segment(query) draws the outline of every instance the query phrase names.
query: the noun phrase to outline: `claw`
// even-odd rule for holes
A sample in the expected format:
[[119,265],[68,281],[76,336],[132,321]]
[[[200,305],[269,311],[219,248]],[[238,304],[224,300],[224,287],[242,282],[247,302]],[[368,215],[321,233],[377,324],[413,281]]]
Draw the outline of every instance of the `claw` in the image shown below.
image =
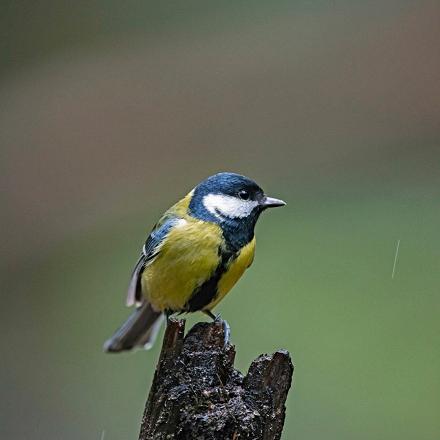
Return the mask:
[[216,322],[222,321],[222,319],[220,313],[219,313],[215,315],[214,320]]
[[226,320],[222,320],[220,313],[216,314],[214,314],[209,310],[203,310],[203,314],[204,313],[208,316],[216,323],[221,323],[223,328],[225,344],[223,345],[226,347],[230,340],[230,327]]

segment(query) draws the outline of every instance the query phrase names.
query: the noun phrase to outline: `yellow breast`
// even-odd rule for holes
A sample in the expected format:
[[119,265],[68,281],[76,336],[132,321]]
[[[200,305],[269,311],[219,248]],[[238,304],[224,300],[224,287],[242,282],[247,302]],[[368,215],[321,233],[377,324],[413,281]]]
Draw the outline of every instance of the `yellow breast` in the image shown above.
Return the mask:
[[255,253],[256,240],[255,236],[247,245],[243,247],[236,258],[232,262],[221,278],[218,284],[218,293],[212,302],[205,307],[205,309],[209,310],[215,307],[233,287],[243,274],[246,269],[252,264]]
[[218,266],[220,260],[218,249],[222,239],[222,232],[220,227],[215,224],[201,221],[188,217],[181,220],[179,224],[171,230],[160,249],[159,255],[147,266],[142,275],[142,289],[147,298],[157,310],[182,310],[196,288],[209,278]]

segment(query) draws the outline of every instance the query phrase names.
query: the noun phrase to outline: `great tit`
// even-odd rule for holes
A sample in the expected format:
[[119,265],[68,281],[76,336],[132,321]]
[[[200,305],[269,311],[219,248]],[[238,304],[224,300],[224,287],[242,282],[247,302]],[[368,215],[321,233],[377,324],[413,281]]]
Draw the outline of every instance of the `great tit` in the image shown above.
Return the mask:
[[156,224],[147,239],[132,273],[127,296],[127,306],[136,306],[135,311],[104,345],[104,350],[108,352],[118,352],[138,347],[151,348],[164,317],[176,313],[201,311],[215,319],[212,309],[223,299],[253,261],[255,249],[254,227],[261,213],[268,208],[284,206],[284,201],[266,196],[261,188],[253,180],[238,174],[226,172],[213,175],[200,183],[182,199],[170,208]]

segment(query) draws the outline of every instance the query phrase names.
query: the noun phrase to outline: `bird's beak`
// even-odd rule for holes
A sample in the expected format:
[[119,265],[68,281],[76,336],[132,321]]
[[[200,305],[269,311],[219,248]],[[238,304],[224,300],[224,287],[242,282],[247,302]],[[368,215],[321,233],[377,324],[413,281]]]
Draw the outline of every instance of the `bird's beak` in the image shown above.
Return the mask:
[[264,197],[264,198],[261,203],[261,204],[264,208],[268,208],[285,206],[287,204],[282,200],[270,197]]

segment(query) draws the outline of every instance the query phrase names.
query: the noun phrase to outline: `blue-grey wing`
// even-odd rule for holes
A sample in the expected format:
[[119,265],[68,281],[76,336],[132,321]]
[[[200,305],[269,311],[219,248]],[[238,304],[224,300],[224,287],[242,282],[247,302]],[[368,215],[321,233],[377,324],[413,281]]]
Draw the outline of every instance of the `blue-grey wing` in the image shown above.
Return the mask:
[[127,298],[126,302],[127,306],[138,305],[142,304],[143,298],[141,280],[142,273],[147,265],[153,261],[156,256],[160,253],[160,248],[163,241],[169,232],[179,219],[175,217],[173,218],[168,218],[164,221],[160,221],[153,229],[143,246],[141,254],[133,270],[131,277],[127,294]]

